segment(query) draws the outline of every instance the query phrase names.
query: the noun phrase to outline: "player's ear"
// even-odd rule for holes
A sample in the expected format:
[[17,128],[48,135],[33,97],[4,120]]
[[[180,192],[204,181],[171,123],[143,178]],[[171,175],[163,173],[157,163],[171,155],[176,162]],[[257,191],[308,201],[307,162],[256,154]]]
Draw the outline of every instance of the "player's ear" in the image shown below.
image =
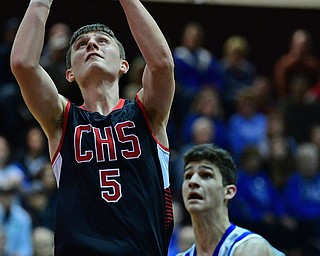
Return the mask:
[[236,194],[237,190],[236,186],[234,184],[230,184],[230,185],[225,186],[225,199],[229,200],[233,198]]
[[122,60],[120,68],[120,73],[125,74],[128,72],[129,68],[129,64],[126,60]]
[[71,69],[67,69],[66,72],[66,79],[68,82],[72,82],[76,79],[75,78],[73,74]]

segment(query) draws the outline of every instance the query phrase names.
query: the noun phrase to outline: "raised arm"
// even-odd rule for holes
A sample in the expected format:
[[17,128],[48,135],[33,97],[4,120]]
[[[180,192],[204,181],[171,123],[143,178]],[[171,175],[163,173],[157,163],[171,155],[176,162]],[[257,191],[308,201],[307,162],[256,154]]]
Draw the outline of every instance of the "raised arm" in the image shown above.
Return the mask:
[[173,71],[174,67],[171,51],[164,36],[155,21],[139,0],[119,0],[122,6],[126,15],[131,32],[146,62],[146,67],[144,71],[142,82],[143,88],[138,94],[146,109],[153,131],[158,139],[165,145],[169,145],[165,134],[165,128],[168,120],[173,98],[175,87]]
[[66,101],[63,97],[59,95],[55,85],[43,68],[39,64],[44,41],[45,27],[50,8],[49,0],[37,0],[30,3],[16,35],[11,54],[11,68],[21,89],[22,95],[28,107],[34,116],[43,128],[50,141],[55,140],[60,140],[59,135],[62,128],[62,116]]

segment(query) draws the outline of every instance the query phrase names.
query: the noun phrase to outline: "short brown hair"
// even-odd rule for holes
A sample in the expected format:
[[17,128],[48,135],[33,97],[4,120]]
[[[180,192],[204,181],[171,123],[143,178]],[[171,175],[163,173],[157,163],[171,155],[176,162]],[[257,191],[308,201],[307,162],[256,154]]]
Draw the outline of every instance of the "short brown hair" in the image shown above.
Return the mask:
[[95,24],[86,25],[80,28],[74,32],[70,40],[69,45],[69,46],[66,57],[66,65],[68,70],[71,66],[71,50],[74,43],[78,38],[79,36],[92,32],[103,32],[107,34],[115,40],[119,48],[120,53],[120,57],[121,59],[125,59],[125,51],[123,46],[114,34],[114,33],[110,28],[103,24],[97,23],[93,23]]

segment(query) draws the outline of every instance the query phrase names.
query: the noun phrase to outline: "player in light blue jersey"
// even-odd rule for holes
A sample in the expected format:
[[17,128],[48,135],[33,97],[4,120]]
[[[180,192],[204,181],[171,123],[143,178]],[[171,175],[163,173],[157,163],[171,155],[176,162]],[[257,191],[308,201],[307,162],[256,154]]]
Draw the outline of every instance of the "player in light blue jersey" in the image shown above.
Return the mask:
[[237,189],[236,185],[237,181],[237,169],[232,158],[228,152],[211,144],[201,144],[194,147],[187,152],[184,157],[184,166],[185,170],[182,190],[183,200],[186,208],[190,215],[195,237],[195,242],[191,248],[184,252],[178,254],[177,256],[201,256],[205,255],[222,256],[283,256],[284,254],[276,249],[265,239],[261,236],[246,229],[237,226],[230,222],[228,214],[228,206],[229,202],[236,194]]

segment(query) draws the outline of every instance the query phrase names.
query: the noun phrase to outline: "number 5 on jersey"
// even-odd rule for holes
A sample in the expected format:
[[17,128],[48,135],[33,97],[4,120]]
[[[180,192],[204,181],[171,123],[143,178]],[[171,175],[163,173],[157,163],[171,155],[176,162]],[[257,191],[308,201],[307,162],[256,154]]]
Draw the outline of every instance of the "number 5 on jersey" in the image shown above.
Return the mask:
[[100,170],[100,185],[102,189],[108,188],[107,192],[106,190],[105,190],[101,192],[101,195],[103,199],[109,203],[114,203],[119,201],[119,200],[122,196],[121,188],[121,184],[114,179],[112,178],[116,177],[120,177],[120,173],[119,169],[109,169],[105,170]]

